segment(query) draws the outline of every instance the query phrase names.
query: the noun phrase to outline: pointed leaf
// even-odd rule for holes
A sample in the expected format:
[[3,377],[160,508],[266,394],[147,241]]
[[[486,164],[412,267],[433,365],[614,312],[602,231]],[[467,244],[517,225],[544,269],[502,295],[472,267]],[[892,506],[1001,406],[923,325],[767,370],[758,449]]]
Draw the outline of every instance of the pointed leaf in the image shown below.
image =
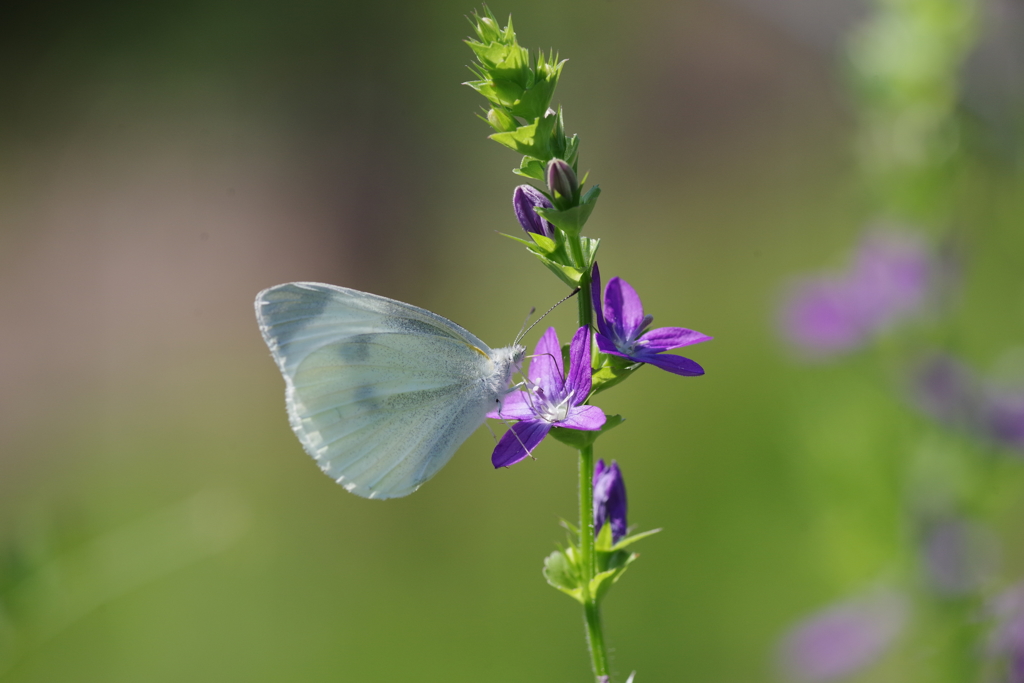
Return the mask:
[[595,542],[595,550],[603,552],[609,552],[612,550],[613,540],[613,535],[611,525],[607,522],[605,522],[597,535]]
[[663,530],[659,528],[627,536],[620,539],[619,542],[612,546],[611,550],[617,551],[637,541],[660,532]]
[[572,288],[578,287],[582,273],[578,270],[570,266],[564,266],[536,253],[537,258],[552,272],[562,281],[567,285]]
[[571,237],[578,237],[584,225],[588,219],[595,205],[600,192],[599,186],[595,186],[582,197],[580,205],[564,210],[537,208],[536,212]]
[[491,134],[490,138],[524,155],[535,157],[543,161],[551,158],[551,138],[556,120],[556,116],[552,115],[541,118],[530,124],[525,125],[512,132]]
[[597,368],[592,377],[592,383],[591,396],[595,395],[600,392],[612,387],[625,380],[637,370],[642,364],[617,356],[597,353],[598,360],[596,364]]
[[635,552],[627,558],[621,566],[600,573],[595,576],[590,583],[590,593],[594,600],[598,602],[603,599],[612,585],[618,580],[628,567],[638,556]]
[[524,156],[521,165],[518,169],[514,169],[512,173],[525,177],[541,181],[545,181],[545,171],[546,167],[543,161],[529,156]]
[[554,252],[558,249],[558,244],[552,239],[540,234],[534,233],[529,234],[541,251],[550,254]]

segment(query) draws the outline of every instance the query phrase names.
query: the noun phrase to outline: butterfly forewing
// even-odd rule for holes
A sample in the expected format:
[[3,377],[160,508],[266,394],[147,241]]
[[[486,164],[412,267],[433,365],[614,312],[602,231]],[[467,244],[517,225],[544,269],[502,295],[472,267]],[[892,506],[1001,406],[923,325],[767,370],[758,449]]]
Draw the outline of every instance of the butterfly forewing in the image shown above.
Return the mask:
[[261,330],[286,380],[286,399],[291,425],[307,452],[317,460],[323,470],[350,491],[366,497],[387,498],[410,494],[449,460],[461,443],[479,426],[492,400],[483,381],[495,371],[486,346],[473,335],[442,317],[410,305],[358,291],[312,283],[295,283],[264,290],[255,303]]

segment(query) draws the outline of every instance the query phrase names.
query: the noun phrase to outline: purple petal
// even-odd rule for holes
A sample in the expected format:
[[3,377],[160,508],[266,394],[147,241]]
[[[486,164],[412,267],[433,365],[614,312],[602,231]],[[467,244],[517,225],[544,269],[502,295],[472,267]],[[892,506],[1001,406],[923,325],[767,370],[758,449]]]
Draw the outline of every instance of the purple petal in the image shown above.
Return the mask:
[[603,335],[611,336],[603,313],[601,293],[601,279],[598,265],[595,261],[592,268],[591,279],[591,288],[592,302],[598,331]]
[[487,418],[502,420],[531,420],[535,418],[535,414],[531,406],[531,399],[526,391],[515,391],[506,396],[500,409],[487,413]]
[[573,395],[573,405],[578,405],[586,399],[590,392],[592,381],[591,356],[590,340],[591,334],[588,327],[580,327],[575,334],[570,345],[570,367],[565,386],[565,391]]
[[595,333],[595,338],[599,351],[606,354],[615,355],[623,357],[626,357],[625,354],[621,353],[615,345],[613,341],[600,333]]
[[605,315],[608,325],[614,332],[612,336],[628,337],[642,325],[644,317],[642,302],[636,292],[629,283],[618,277],[613,277],[608,283],[605,289]]
[[555,328],[551,327],[542,335],[534,350],[534,356],[531,360],[528,372],[528,377],[531,383],[543,391],[545,398],[549,401],[558,402],[564,394],[564,374],[561,349]]
[[558,426],[576,430],[595,431],[601,429],[605,423],[607,419],[602,410],[595,406],[585,405],[571,408],[565,420],[554,423]]
[[693,330],[676,327],[666,327],[652,330],[642,335],[638,340],[646,350],[657,352],[678,348],[710,340],[713,338]]
[[550,431],[552,425],[546,422],[521,421],[513,425],[500,439],[492,454],[492,464],[495,468],[511,466],[525,459]]
[[550,238],[553,233],[552,226],[548,221],[542,218],[534,211],[534,207],[552,208],[551,202],[537,189],[529,185],[521,185],[516,188],[513,195],[513,206],[515,214],[521,225],[526,232],[540,234]]
[[668,354],[643,354],[641,355],[629,356],[630,359],[650,364],[678,375],[687,376],[699,376],[705,374],[704,370],[699,364],[692,360],[684,357]]

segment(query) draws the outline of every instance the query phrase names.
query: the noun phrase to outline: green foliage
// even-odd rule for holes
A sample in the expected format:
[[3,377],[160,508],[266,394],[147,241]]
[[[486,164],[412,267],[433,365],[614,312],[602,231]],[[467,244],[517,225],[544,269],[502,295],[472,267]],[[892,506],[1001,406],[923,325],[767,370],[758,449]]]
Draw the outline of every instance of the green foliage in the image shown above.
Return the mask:
[[492,139],[521,153],[542,165],[556,156],[565,153],[567,146],[560,114],[550,110],[550,105],[564,62],[553,53],[546,55],[540,50],[532,59],[528,50],[518,44],[510,18],[506,27],[500,30],[492,12],[485,5],[483,16],[475,11],[470,21],[478,38],[464,41],[473,51],[478,62],[469,67],[477,79],[464,83],[486,98],[491,105],[484,119],[497,131]]
[[[637,541],[662,531],[657,529],[624,537],[614,544],[611,526],[606,523],[599,532],[595,541],[595,574],[588,584],[589,593],[598,604],[631,564],[640,556],[636,553],[625,552],[623,548]],[[543,574],[549,584],[581,603],[584,603],[582,578],[585,574],[581,565],[581,555],[577,541],[579,537],[578,529],[563,520],[563,524],[570,532],[569,546],[563,550],[556,550],[544,559]]]
[[600,187],[595,185],[581,198],[579,204],[568,209],[562,210],[538,208],[536,212],[572,238],[579,236],[582,228],[588,219],[600,194]]
[[593,264],[601,240],[579,236],[584,263],[582,268],[577,266],[571,253],[564,233],[556,231],[554,239],[533,233],[528,233],[529,240],[501,233],[506,237],[522,244],[565,284],[574,288],[579,286],[584,272],[589,270]]

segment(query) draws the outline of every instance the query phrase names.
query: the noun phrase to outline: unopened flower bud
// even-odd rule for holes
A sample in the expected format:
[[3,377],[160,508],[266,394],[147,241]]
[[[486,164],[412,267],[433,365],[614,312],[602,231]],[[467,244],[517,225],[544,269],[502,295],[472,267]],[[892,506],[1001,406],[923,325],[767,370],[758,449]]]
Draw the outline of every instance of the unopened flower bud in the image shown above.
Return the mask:
[[546,178],[548,186],[554,196],[559,196],[569,200],[574,200],[578,191],[578,181],[575,173],[572,168],[565,160],[555,158],[550,161],[547,170]]
[[602,459],[596,463],[593,481],[594,527],[595,534],[598,534],[605,523],[610,523],[614,543],[627,533],[627,507],[626,492],[623,477],[616,462],[612,461],[611,466],[606,466]]
[[486,117],[489,124],[498,132],[510,132],[517,129],[518,123],[513,116],[505,112],[492,107],[487,113]]
[[521,185],[514,190],[513,199],[513,206],[516,216],[524,230],[529,233],[539,234],[550,238],[554,235],[553,226],[534,211],[534,207],[552,208],[552,204],[539,190],[529,185]]

